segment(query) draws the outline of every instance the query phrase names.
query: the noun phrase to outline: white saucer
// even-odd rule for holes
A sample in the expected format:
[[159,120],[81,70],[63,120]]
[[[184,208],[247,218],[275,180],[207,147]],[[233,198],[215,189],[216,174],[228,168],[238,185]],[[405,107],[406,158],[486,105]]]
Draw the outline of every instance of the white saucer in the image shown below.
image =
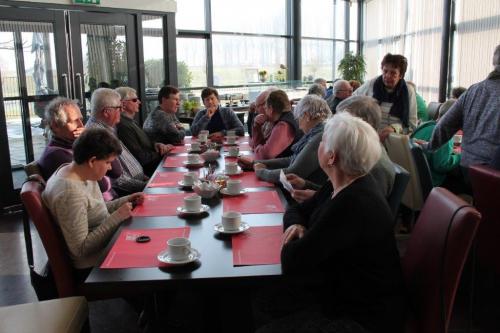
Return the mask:
[[240,157],[240,153],[239,153],[236,155],[232,155],[228,153],[228,154],[225,155],[228,157],[230,157],[235,158]]
[[223,227],[221,223],[219,223],[214,226],[214,230],[220,233],[227,234],[235,234],[243,232],[249,229],[250,227],[251,226],[247,223],[242,221],[239,228],[234,230],[225,230]]
[[196,184],[194,183],[193,183],[189,185],[185,184],[184,181],[185,180],[179,180],[177,184],[181,187],[192,187],[192,186]]
[[197,162],[199,163],[191,163],[187,161],[183,161],[183,164],[184,166],[189,168],[190,167],[202,167],[204,164],[204,162],[202,161]]
[[198,215],[209,211],[210,209],[211,208],[207,205],[202,204],[199,211],[188,211],[182,206],[177,207],[177,213],[181,215]]
[[226,188],[222,188],[221,190],[220,188],[220,193],[222,193],[224,195],[232,196],[236,196],[244,194],[246,191],[246,189],[241,189],[239,193],[235,193],[235,194],[227,192],[227,189]]
[[168,250],[164,250],[158,254],[158,257],[157,257],[160,262],[176,265],[185,264],[192,262],[199,259],[202,255],[196,249],[192,248],[191,249],[190,254],[185,259],[181,260],[173,260],[168,254]]
[[239,167],[238,166],[238,171],[234,173],[229,173],[225,170],[227,169],[224,169],[224,174],[229,175],[238,175],[243,173],[243,170]]

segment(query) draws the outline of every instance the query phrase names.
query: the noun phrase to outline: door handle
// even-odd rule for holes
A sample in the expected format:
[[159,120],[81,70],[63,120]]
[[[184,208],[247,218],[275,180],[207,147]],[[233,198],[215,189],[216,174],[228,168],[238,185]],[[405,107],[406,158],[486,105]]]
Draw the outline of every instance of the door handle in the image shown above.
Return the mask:
[[66,73],[63,73],[61,76],[63,80],[64,84],[65,97],[68,98],[70,98],[69,93],[68,76]]
[[81,73],[76,73],[75,75],[77,79],[79,85],[78,89],[80,97],[79,99],[82,106],[83,104],[84,106],[84,96],[83,89],[84,89],[83,85],[83,81]]

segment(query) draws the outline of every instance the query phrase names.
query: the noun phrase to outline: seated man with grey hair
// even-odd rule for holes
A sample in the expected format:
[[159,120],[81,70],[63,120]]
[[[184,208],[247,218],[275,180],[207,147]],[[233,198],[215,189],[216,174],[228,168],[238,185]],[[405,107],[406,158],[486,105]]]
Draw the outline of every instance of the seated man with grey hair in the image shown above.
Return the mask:
[[322,98],[324,98],[326,93],[326,90],[321,84],[315,83],[309,87],[308,94],[309,95],[313,94],[318,96]]
[[[379,127],[381,119],[381,110],[376,99],[368,96],[353,96],[346,99],[339,104],[337,108],[338,112],[346,112],[367,122],[375,129]],[[382,146],[380,158],[369,173],[374,179],[382,194],[386,197],[391,193],[395,177],[395,167]],[[296,189],[292,195],[297,201],[301,202],[312,196],[316,190],[320,188],[322,184],[315,184],[309,181],[303,179],[294,174],[290,174],[286,176]]]
[[337,111],[337,107],[339,103],[352,95],[353,89],[349,82],[345,80],[336,80],[333,86],[333,90],[332,95],[327,98],[327,102],[329,107],[334,115]]
[[[115,127],[120,121],[122,107],[120,95],[114,90],[107,88],[99,88],[93,92],[91,100],[91,116],[86,125],[87,128],[103,128],[107,130],[117,138],[115,131]],[[122,175],[118,178],[112,179],[112,185],[114,190],[121,196],[143,191],[149,177],[144,175],[143,169],[141,165],[121,141],[122,153],[117,157],[123,170]]]
[[145,173],[150,177],[157,167],[161,160],[163,155],[167,154],[174,146],[157,142],[153,143],[144,131],[134,120],[135,115],[140,111],[141,102],[137,96],[136,90],[130,87],[119,87],[114,90],[121,95],[122,111],[120,121],[116,126],[117,133],[118,137],[144,168]]
[[[77,137],[79,137],[84,130],[81,111],[76,101],[63,97],[56,97],[46,106],[45,113],[45,119],[47,123],[48,130],[51,134],[51,138],[47,146],[37,162],[42,177],[47,181],[61,165],[73,162],[73,144]],[[114,195],[109,178],[105,177],[98,183],[100,188],[106,201],[113,199]],[[118,162],[116,162],[116,166],[110,176],[115,178],[120,176],[122,171]]]
[[304,134],[300,140],[292,146],[292,155],[287,157],[255,161],[253,167],[258,178],[269,182],[278,183],[281,170],[285,173],[294,173],[312,182],[319,183],[324,183],[326,176],[319,166],[317,155],[318,148],[323,132],[324,126],[324,122],[331,116],[331,112],[324,99],[316,95],[305,95],[301,100],[294,110],[293,114]]

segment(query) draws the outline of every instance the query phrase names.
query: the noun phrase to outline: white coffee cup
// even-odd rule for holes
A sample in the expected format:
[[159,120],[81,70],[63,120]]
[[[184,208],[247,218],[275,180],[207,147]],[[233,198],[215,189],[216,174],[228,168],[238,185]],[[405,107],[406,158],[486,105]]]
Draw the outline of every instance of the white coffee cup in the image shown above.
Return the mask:
[[167,241],[168,250],[168,254],[171,259],[175,261],[179,261],[188,259],[188,257],[191,252],[191,244],[188,238],[181,237],[173,238]]
[[192,172],[188,172],[183,175],[183,179],[184,185],[188,186],[193,185],[196,179],[196,174]]
[[232,157],[238,156],[239,152],[239,147],[237,146],[232,146],[234,147],[229,147],[228,152],[229,156],[234,156]]
[[222,225],[225,231],[226,230],[230,231],[232,230],[236,230],[240,227],[241,223],[241,213],[236,211],[228,211],[223,213],[222,218]]
[[198,194],[195,194],[184,197],[184,209],[189,212],[199,212],[201,208],[201,196],[197,195]]
[[209,135],[209,131],[207,130],[201,130],[200,129],[199,134],[204,134],[208,136]]
[[462,135],[458,134],[456,134],[455,136],[454,134],[453,141],[455,145],[460,145],[462,141]]
[[199,151],[200,149],[200,142],[195,141],[191,143],[191,150],[194,151]]
[[238,194],[241,192],[242,182],[241,180],[237,179],[228,179],[226,183],[226,189],[229,194]]
[[200,162],[199,155],[197,154],[188,154],[187,156],[187,160],[189,164],[198,164]]
[[226,162],[225,165],[225,170],[227,174],[236,174],[238,171],[238,164],[235,162]]
[[234,144],[236,143],[237,137],[235,136],[228,136],[227,139],[227,144]]
[[207,141],[208,139],[208,133],[202,133],[200,132],[198,136],[198,140],[203,143]]
[[228,130],[226,133],[227,136],[230,137],[236,136],[236,131],[234,130]]

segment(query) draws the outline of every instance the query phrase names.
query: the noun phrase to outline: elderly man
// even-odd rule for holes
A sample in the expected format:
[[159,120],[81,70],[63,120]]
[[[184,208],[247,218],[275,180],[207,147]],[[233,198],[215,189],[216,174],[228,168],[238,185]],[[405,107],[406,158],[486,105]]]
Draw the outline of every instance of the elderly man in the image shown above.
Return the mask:
[[[120,95],[114,90],[107,88],[99,88],[93,92],[91,100],[91,116],[86,125],[87,128],[103,128],[108,130],[116,136],[115,131],[115,127],[120,121],[122,107]],[[121,196],[130,194],[142,191],[146,184],[148,178],[144,174],[142,166],[130,152],[124,144],[120,141],[122,148],[122,152],[118,158],[123,171],[121,176],[112,180],[113,189]]]
[[498,45],[494,51],[493,62],[494,70],[490,73],[486,79],[469,87],[459,98],[437,124],[434,130],[427,149],[435,150],[448,142],[458,130],[463,129],[463,135],[461,147],[462,151],[462,155],[460,164],[463,168],[467,184],[467,168],[472,165],[477,164],[490,164],[499,145],[500,141],[500,65],[500,45]]
[[[73,162],[73,143],[85,129],[83,125],[81,113],[76,101],[61,97],[57,97],[48,104],[45,111],[45,117],[48,129],[51,133],[51,139],[41,156],[37,161],[42,177],[47,180],[62,164]],[[98,183],[103,194],[104,200],[110,200],[114,197],[109,178],[105,177]],[[116,178],[120,176],[122,172],[119,162],[115,162],[113,170],[108,176]]]
[[342,101],[347,98],[351,96],[353,92],[353,89],[349,82],[345,80],[336,80],[333,86],[333,91],[331,96],[327,98],[327,102],[329,107],[333,114],[336,114],[337,105]]
[[141,127],[137,125],[134,119],[135,115],[139,112],[141,103],[134,88],[126,87],[120,87],[115,89],[121,95],[122,111],[120,121],[116,127],[118,137],[134,156],[141,164],[145,172],[148,176],[152,175],[161,160],[162,156],[168,153],[174,147],[171,145],[167,145],[158,142],[153,143]]
[[[261,135],[267,140],[271,132],[273,126],[271,122],[267,121],[267,117],[265,115],[266,101],[268,97],[271,92],[277,90],[277,88],[268,88],[260,93],[257,97],[255,101],[256,116],[254,118],[251,125],[251,129],[249,128],[252,132],[252,138],[256,135]],[[250,144],[254,146],[252,139]]]
[[146,133],[153,142],[160,142],[166,144],[177,144],[181,143],[185,135],[185,130],[183,126],[177,118],[176,113],[180,105],[180,92],[176,87],[170,86],[163,86],[158,93],[158,98],[159,106],[149,114],[144,123],[143,128]]

